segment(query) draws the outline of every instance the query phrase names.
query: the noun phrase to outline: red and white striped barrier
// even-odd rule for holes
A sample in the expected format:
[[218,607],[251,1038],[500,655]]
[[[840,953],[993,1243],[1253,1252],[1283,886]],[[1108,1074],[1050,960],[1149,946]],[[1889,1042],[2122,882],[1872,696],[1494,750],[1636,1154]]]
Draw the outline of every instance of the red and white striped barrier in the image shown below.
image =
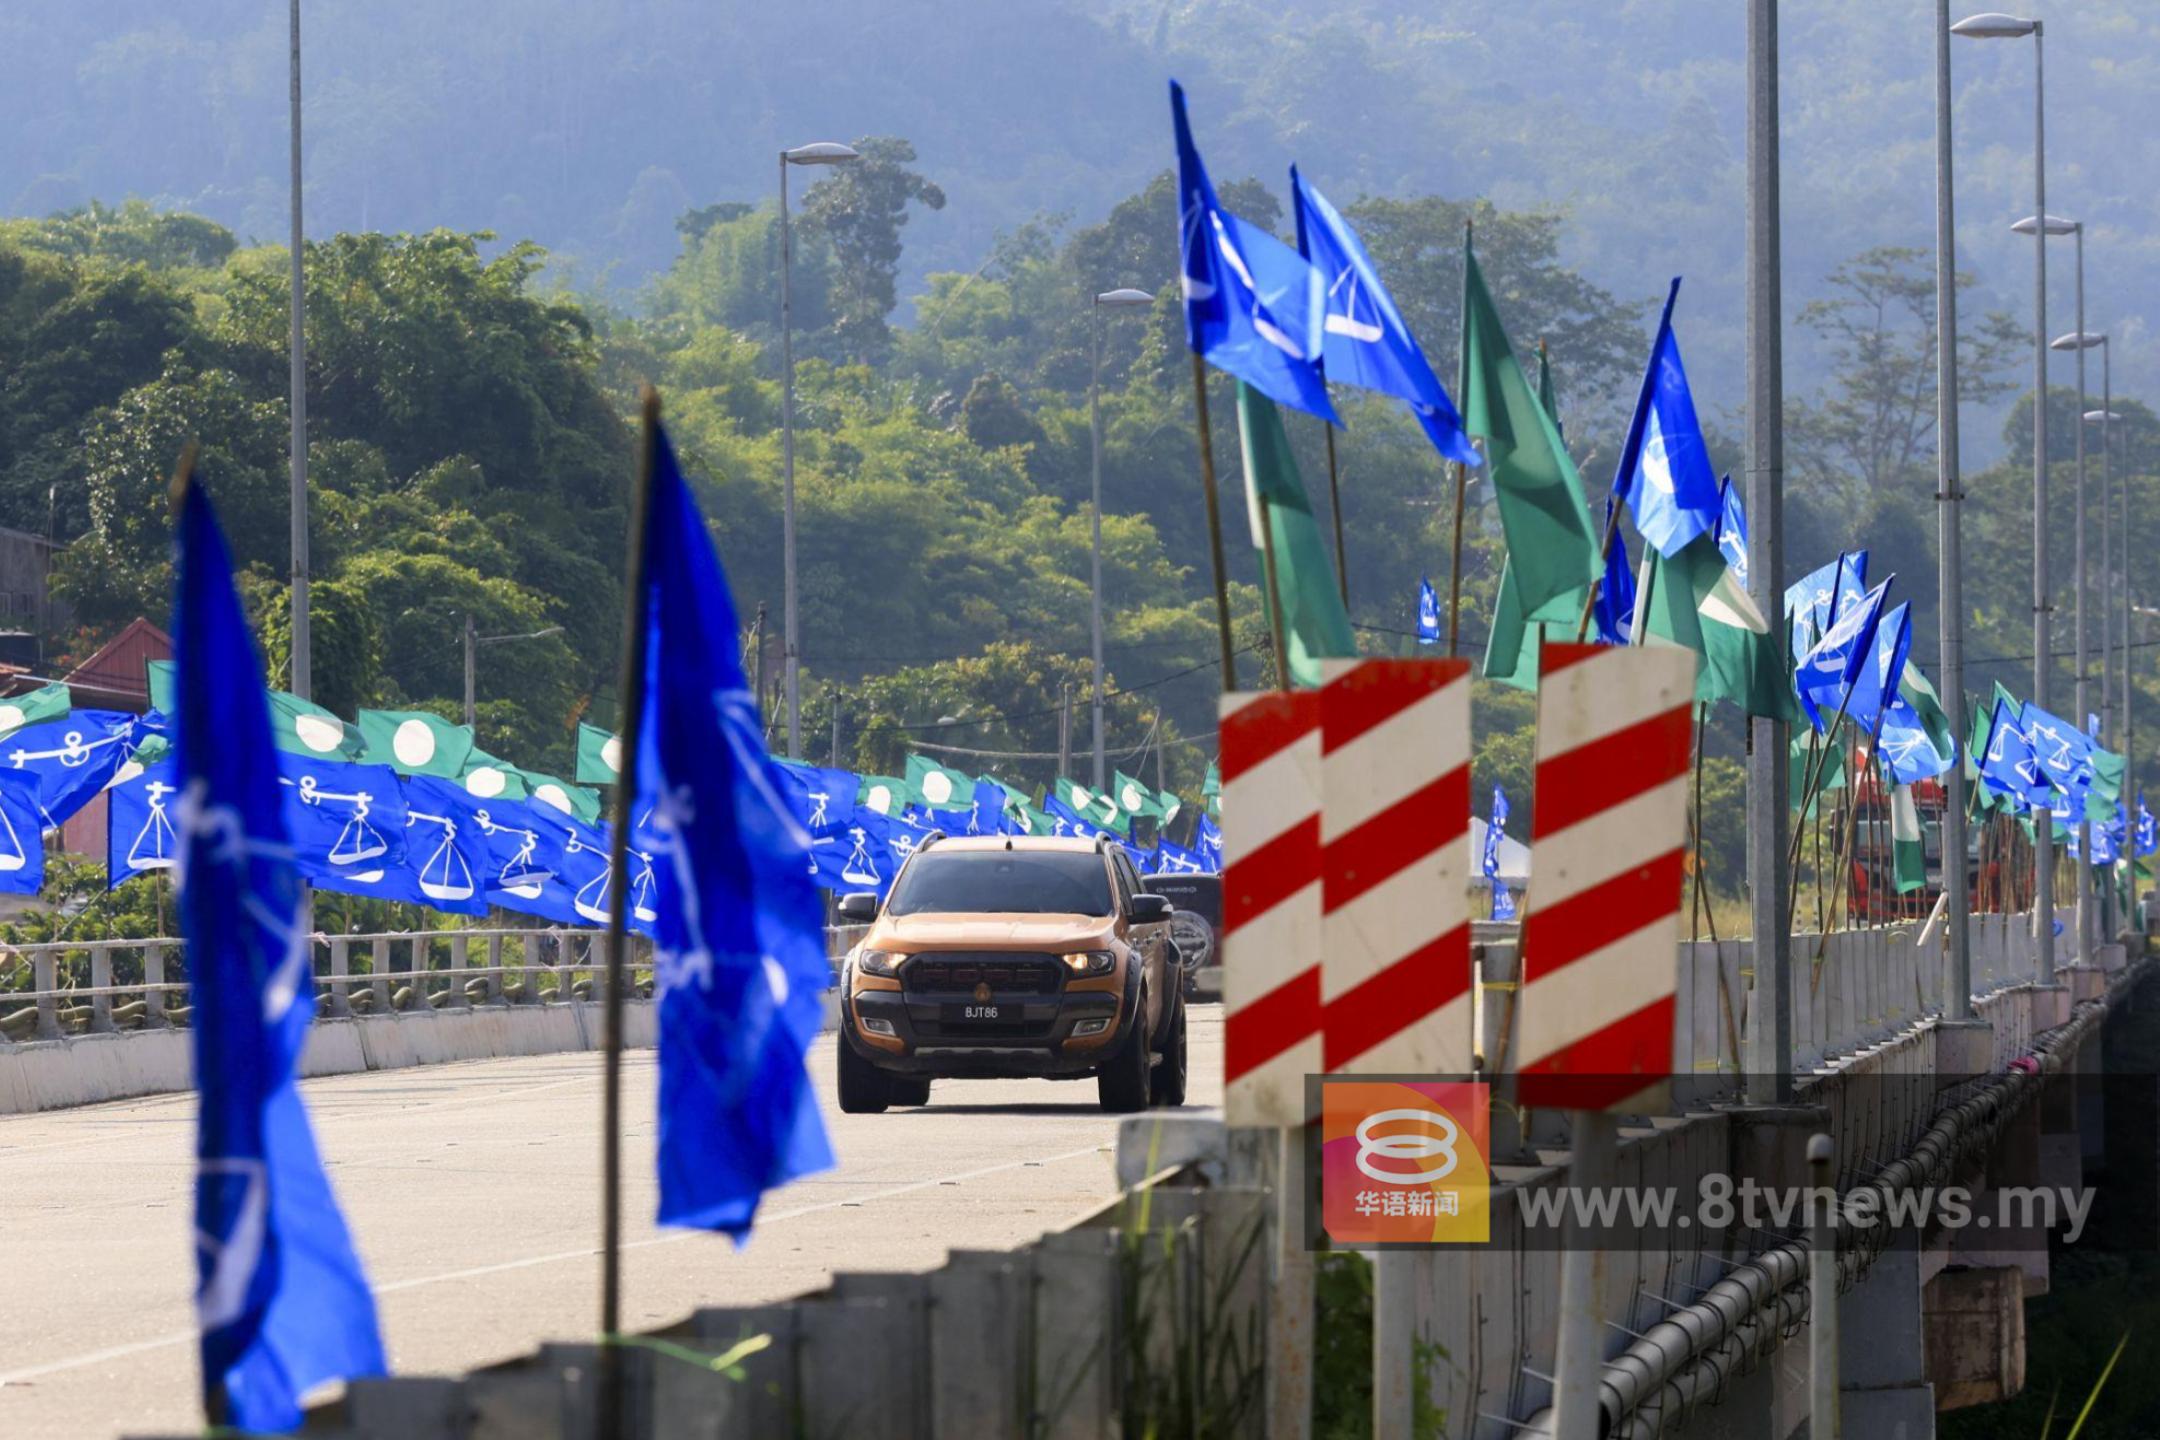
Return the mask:
[[1524,1105],[1575,1110],[1625,1110],[1652,1105],[1671,1069],[1678,921],[1686,852],[1685,826],[1696,655],[1678,647],[1614,647],[1547,642],[1541,649],[1531,875],[1521,933],[1522,973],[1515,1041],[1515,1099]]
[[1322,775],[1324,1063],[1330,1073],[1469,1074],[1473,1055],[1469,877],[1470,670],[1467,660],[1370,659],[1329,664],[1320,695]]
[[1224,695],[1220,702],[1219,760],[1224,848],[1223,909],[1226,1123],[1237,1126],[1298,1127],[1307,1121],[1306,1076],[1321,1072],[1321,1002],[1320,695],[1313,692],[1250,692]]

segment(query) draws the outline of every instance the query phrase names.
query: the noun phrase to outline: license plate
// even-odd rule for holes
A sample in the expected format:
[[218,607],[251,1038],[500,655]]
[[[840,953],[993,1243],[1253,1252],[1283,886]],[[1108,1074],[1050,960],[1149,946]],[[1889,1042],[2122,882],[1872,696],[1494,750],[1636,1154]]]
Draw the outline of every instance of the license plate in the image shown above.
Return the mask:
[[1004,1011],[1005,1007],[1000,1004],[971,1003],[960,1005],[948,1005],[944,1007],[947,1023],[982,1023],[997,1022],[1005,1018]]

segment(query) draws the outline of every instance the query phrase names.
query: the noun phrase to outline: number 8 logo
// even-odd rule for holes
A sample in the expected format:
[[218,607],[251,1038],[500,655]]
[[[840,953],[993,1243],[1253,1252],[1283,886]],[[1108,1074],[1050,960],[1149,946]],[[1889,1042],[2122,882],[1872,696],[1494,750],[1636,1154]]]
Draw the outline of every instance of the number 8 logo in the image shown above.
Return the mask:
[[[1451,1118],[1433,1111],[1403,1108],[1374,1112],[1360,1122],[1355,1132],[1359,1147],[1354,1161],[1361,1173],[1383,1183],[1406,1186],[1425,1185],[1452,1174],[1458,1163],[1455,1145],[1460,1129]],[[1440,1157],[1440,1163],[1436,1168],[1411,1174],[1380,1169],[1373,1162],[1375,1158],[1402,1161],[1422,1161]],[[1372,1132],[1377,1126],[1390,1121],[1413,1121],[1439,1129],[1441,1133],[1399,1133],[1376,1137]]]

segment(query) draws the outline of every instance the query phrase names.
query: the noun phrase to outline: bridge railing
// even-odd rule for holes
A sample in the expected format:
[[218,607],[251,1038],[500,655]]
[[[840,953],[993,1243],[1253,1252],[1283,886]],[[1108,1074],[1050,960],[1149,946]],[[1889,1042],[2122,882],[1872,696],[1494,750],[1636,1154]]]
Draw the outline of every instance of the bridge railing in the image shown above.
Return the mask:
[[[593,996],[604,966],[604,931],[577,927],[533,926],[314,935],[310,944],[320,1019],[421,1008],[457,1008],[476,1003],[548,1004]],[[0,1044],[184,1024],[189,1013],[184,941],[174,937],[0,944]],[[639,990],[649,992],[651,963],[648,942],[632,937],[631,966]],[[837,959],[860,937],[863,926],[838,926],[827,930],[827,951]],[[28,988],[4,988],[26,975]]]

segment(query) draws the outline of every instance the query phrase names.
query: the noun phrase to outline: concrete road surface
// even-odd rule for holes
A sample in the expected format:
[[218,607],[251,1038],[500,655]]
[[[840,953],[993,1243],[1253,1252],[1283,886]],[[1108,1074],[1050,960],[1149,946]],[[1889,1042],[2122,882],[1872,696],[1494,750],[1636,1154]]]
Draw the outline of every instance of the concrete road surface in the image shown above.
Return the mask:
[[[590,1337],[597,1325],[599,1064],[594,1054],[477,1062],[326,1078],[304,1084],[323,1152],[377,1292],[393,1369],[410,1373],[455,1371],[515,1355],[543,1340]],[[752,1241],[740,1252],[723,1238],[653,1227],[654,1055],[627,1056],[625,1324],[641,1329],[672,1321],[700,1305],[755,1303],[814,1289],[835,1269],[915,1269],[936,1266],[951,1247],[1014,1246],[1058,1225],[1110,1194],[1116,1119],[1097,1110],[1092,1081],[938,1081],[928,1109],[842,1117],[832,1103],[833,1037],[822,1038],[811,1060],[841,1165],[770,1197]],[[43,1440],[199,1431],[190,1238],[192,1096],[178,1095],[0,1119],[0,1437]],[[1192,1012],[1191,1099],[1196,1106],[1220,1104],[1221,1011],[1205,1005]]]

